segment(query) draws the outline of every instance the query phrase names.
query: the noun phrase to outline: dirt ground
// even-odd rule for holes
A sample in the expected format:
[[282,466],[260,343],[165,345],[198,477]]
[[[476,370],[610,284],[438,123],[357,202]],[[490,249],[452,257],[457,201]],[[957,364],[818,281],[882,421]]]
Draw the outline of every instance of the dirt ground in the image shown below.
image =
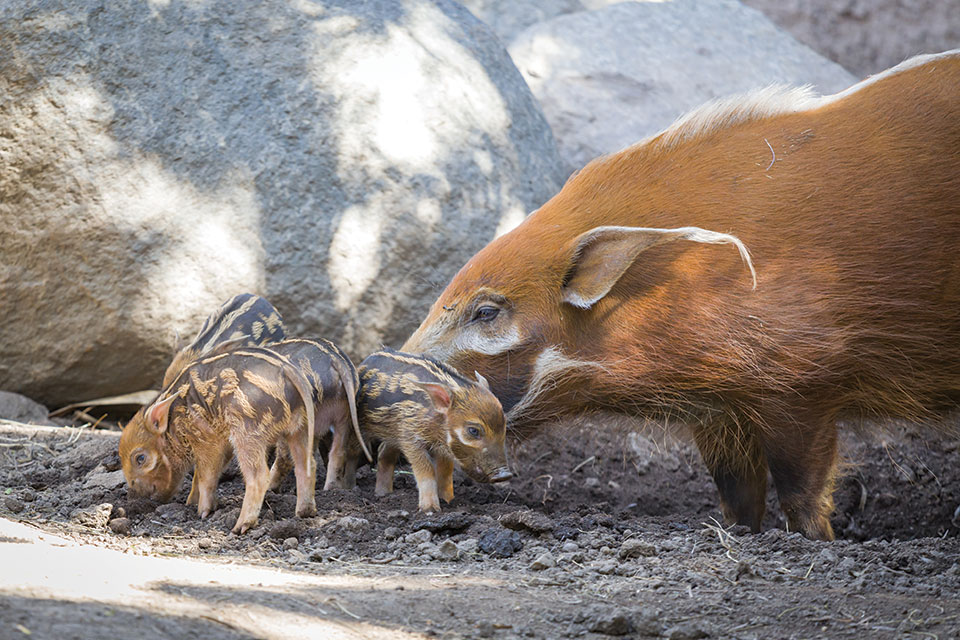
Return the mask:
[[907,427],[882,436],[844,436],[845,475],[837,486],[834,543],[812,542],[785,530],[772,493],[763,534],[719,526],[715,489],[696,453],[687,445],[612,427],[599,420],[548,432],[513,448],[511,461],[520,476],[505,486],[480,485],[456,473],[456,499],[438,515],[418,515],[415,482],[406,469],[397,478],[395,494],[376,500],[372,469],[361,468],[356,491],[318,492],[318,517],[297,520],[292,477],[278,492],[268,494],[259,526],[243,537],[229,534],[242,500],[243,478],[229,469],[220,487],[220,510],[203,522],[185,504],[189,480],[175,502],[162,505],[129,499],[116,453],[118,433],[111,429],[33,427],[0,421],[0,638],[551,638],[624,636],[638,638],[960,638],[960,440]]

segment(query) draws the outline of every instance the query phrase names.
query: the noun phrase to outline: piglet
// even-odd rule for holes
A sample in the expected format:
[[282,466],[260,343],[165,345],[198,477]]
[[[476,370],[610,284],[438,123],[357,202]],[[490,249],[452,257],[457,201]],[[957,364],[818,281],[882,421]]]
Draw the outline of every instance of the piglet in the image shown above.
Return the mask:
[[185,367],[154,403],[140,410],[125,428],[120,440],[119,453],[124,473],[132,495],[148,497],[165,502],[173,499],[190,464],[195,464],[195,482],[186,503],[195,504],[202,519],[216,509],[216,491],[221,470],[234,450],[246,486],[242,509],[232,532],[241,534],[256,525],[269,480],[267,450],[280,441],[289,449],[297,479],[297,515],[303,517],[315,515],[315,464],[313,456],[314,413],[310,385],[298,368],[282,356],[259,347],[244,347],[239,349],[206,357]]
[[426,512],[440,511],[439,497],[449,503],[454,497],[452,473],[456,461],[467,475],[480,482],[501,482],[511,478],[505,450],[505,425],[502,407],[481,376],[474,382],[435,360],[387,349],[369,355],[358,368],[361,382],[358,404],[363,435],[382,442],[377,464],[376,494],[381,496],[392,492],[394,467],[401,452],[411,464],[419,492],[419,510]]
[[[359,383],[358,371],[347,355],[335,344],[329,340],[296,338],[269,345],[269,350],[289,359],[310,383],[316,424],[320,427],[315,439],[319,442],[331,433],[326,469],[325,490],[335,488],[353,488],[357,457],[352,458],[349,463],[344,460],[348,442],[359,442],[368,460],[372,461],[372,457],[362,437],[358,423],[356,400]],[[275,489],[290,470],[289,458],[281,444],[271,471],[270,487]],[[357,440],[350,439],[352,425]]]

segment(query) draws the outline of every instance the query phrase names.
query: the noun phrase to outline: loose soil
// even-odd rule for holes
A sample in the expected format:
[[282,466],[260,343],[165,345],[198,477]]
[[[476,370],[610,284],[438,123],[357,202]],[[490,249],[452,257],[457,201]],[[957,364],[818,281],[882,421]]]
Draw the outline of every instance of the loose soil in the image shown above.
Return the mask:
[[381,500],[373,496],[374,473],[368,466],[359,470],[357,490],[317,492],[318,517],[296,519],[293,478],[267,497],[258,527],[242,537],[229,534],[242,502],[243,481],[235,469],[228,469],[220,488],[220,509],[204,521],[185,505],[189,478],[176,501],[164,505],[129,499],[116,453],[116,430],[38,427],[0,421],[0,638],[548,638],[624,636],[638,638],[960,638],[960,439],[902,426],[880,435],[844,433],[844,475],[836,487],[835,543],[812,542],[785,530],[772,491],[763,534],[720,526],[714,486],[694,449],[685,443],[612,427],[600,419],[547,432],[513,448],[511,460],[520,476],[506,485],[480,485],[456,473],[456,499],[437,515],[418,515],[416,485],[408,471],[398,474],[395,493]]

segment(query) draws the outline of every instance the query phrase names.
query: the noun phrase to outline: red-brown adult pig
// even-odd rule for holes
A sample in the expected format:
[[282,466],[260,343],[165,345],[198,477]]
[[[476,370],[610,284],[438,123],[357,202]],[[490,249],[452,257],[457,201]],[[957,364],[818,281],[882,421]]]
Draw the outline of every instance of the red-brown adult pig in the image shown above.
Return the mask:
[[769,468],[790,528],[817,539],[831,539],[832,490],[837,460],[837,419],[846,413],[928,419],[931,410],[960,390],[960,51],[915,58],[833,96],[817,97],[806,90],[774,88],[710,104],[684,117],[661,134],[587,165],[553,198],[511,232],[491,242],[459,271],[403,348],[436,357],[461,370],[484,374],[505,408],[510,426],[519,429],[561,416],[598,408],[632,415],[685,417],[718,488],[726,519],[760,530]]

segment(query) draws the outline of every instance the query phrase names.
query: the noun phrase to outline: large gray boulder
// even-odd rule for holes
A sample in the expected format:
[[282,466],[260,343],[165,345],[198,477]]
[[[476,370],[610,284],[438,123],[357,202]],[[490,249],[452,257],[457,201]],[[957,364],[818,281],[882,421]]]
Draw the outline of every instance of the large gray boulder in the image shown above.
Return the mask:
[[803,0],[743,0],[746,4],[760,11],[803,43],[860,76],[878,73],[912,56],[923,53],[935,53],[960,48],[960,3],[954,0]]
[[825,59],[792,38],[759,13],[733,0],[674,0],[670,2],[625,2],[590,11],[567,13],[529,27],[514,38],[508,50],[540,102],[569,168],[578,168],[594,157],[622,149],[664,128],[685,112],[715,98],[780,83],[798,85],[811,84],[822,93],[831,93],[850,86],[857,79],[838,65]]
[[55,406],[68,401],[120,393],[156,384],[173,351],[176,333],[189,337],[222,301],[245,290],[266,296],[282,313],[290,334],[331,337],[358,359],[382,343],[399,345],[418,323],[441,286],[479,247],[550,197],[565,178],[551,133],[536,103],[499,41],[461,6],[446,0],[287,2],[276,1],[146,2],[139,0],[22,0],[0,3],[0,291],[0,386]]

